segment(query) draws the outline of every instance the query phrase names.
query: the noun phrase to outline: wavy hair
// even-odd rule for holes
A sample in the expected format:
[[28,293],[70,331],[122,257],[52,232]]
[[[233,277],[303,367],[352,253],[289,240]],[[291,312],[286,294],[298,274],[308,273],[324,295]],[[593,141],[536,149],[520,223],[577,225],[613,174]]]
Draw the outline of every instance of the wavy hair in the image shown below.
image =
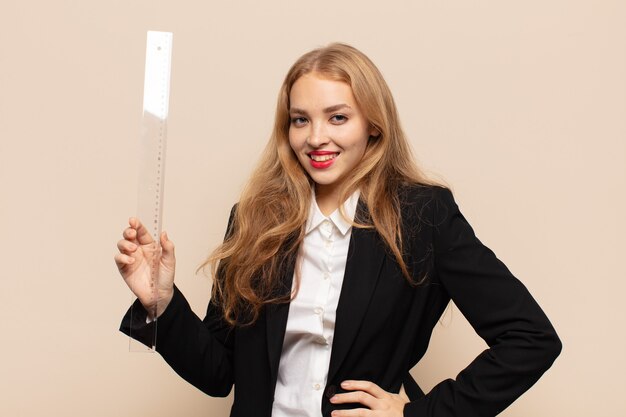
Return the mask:
[[[379,132],[378,136],[370,138],[362,160],[344,181],[340,199],[344,202],[355,189],[360,189],[360,198],[367,208],[368,218],[355,219],[353,227],[375,228],[398,263],[403,274],[410,283],[414,284],[403,256],[399,188],[408,184],[434,184],[417,168],[401,125],[393,97],[381,73],[367,56],[353,47],[340,43],[333,43],[327,46],[313,50],[300,57],[289,70],[279,91],[273,130],[259,163],[243,191],[239,202],[231,215],[227,236],[197,270],[210,266],[215,279],[213,301],[219,305],[227,322],[232,325],[254,324],[265,304],[288,302],[295,293],[286,288],[281,279],[295,259],[304,237],[304,230],[311,202],[313,181],[300,164],[289,143],[290,111],[290,94],[292,86],[301,76],[313,72],[325,78],[346,83],[351,86],[356,102],[370,124]],[[300,279],[296,276],[296,290]]]

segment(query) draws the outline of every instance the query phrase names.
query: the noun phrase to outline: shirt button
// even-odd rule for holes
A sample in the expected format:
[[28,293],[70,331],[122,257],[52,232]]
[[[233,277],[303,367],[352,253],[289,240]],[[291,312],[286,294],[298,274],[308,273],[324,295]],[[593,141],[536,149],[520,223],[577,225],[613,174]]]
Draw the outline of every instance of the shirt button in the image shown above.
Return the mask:
[[314,310],[314,313],[318,315],[322,314],[323,310],[324,309],[320,307],[316,307]]
[[323,276],[325,280],[329,279],[330,278],[330,274],[327,272],[323,274],[325,275]]
[[313,383],[313,388],[316,390],[320,390],[321,388],[321,384],[317,383],[315,383],[314,385]]
[[326,240],[324,244],[324,245],[326,248],[330,248],[331,246],[331,242],[332,241]]
[[328,343],[326,338],[322,336],[321,336],[317,338],[317,342],[320,344],[326,345]]

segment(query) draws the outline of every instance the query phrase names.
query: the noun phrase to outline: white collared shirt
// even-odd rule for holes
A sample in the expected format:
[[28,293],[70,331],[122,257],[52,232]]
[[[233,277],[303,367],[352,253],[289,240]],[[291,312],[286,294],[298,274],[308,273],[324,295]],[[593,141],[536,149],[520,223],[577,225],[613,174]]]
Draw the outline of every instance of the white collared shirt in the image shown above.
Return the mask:
[[[272,413],[272,417],[321,417],[321,402],[324,388],[327,381],[335,324],[336,311],[345,271],[352,226],[342,216],[338,208],[328,218],[322,214],[313,196],[306,227],[305,235],[296,265],[300,265],[300,287],[295,298],[291,301],[283,346],[280,359]],[[344,210],[350,220],[354,219],[360,192],[356,191],[344,203]]]

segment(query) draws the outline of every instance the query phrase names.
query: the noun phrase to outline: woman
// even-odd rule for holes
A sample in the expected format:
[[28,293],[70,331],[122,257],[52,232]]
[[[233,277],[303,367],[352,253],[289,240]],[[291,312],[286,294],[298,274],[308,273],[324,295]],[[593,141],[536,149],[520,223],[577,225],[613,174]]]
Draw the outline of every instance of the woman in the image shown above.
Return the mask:
[[[476,236],[458,208],[450,191],[429,181],[414,166],[389,88],[373,63],[358,50],[343,44],[332,44],[305,54],[291,67],[280,90],[273,133],[259,165],[230,216],[225,241],[202,266],[211,266],[216,280],[205,320],[198,319],[173,283],[175,265],[174,246],[165,233],[161,234],[162,254],[157,301],[148,285],[131,287],[139,299],[133,307],[144,314],[125,317],[121,330],[142,341],[150,333],[152,316],[158,316],[157,350],[182,377],[211,396],[227,396],[234,384],[235,394],[231,416],[466,416],[495,416],[524,392],[551,366],[562,346],[550,322],[526,289]],[[443,381],[425,395],[407,373],[426,352],[431,331],[451,298],[489,347],[455,378]],[[152,238],[138,220],[131,217],[115,258],[120,272],[128,282],[143,272]],[[398,393],[403,385],[410,398]]]

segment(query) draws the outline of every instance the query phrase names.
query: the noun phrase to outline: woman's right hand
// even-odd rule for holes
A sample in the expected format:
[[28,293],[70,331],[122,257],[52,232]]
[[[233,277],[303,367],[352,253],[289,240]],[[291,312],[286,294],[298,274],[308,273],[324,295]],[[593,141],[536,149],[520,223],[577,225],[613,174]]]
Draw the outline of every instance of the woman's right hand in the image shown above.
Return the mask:
[[[128,286],[148,312],[151,319],[160,316],[172,299],[175,270],[175,263],[174,244],[168,237],[166,232],[162,232],[160,238],[161,250],[157,249],[154,240],[148,231],[137,218],[131,217],[129,221],[129,227],[123,231],[123,239],[117,242],[119,253],[114,256],[119,271]],[[158,272],[155,283],[152,277],[151,267],[156,260],[158,267]]]

